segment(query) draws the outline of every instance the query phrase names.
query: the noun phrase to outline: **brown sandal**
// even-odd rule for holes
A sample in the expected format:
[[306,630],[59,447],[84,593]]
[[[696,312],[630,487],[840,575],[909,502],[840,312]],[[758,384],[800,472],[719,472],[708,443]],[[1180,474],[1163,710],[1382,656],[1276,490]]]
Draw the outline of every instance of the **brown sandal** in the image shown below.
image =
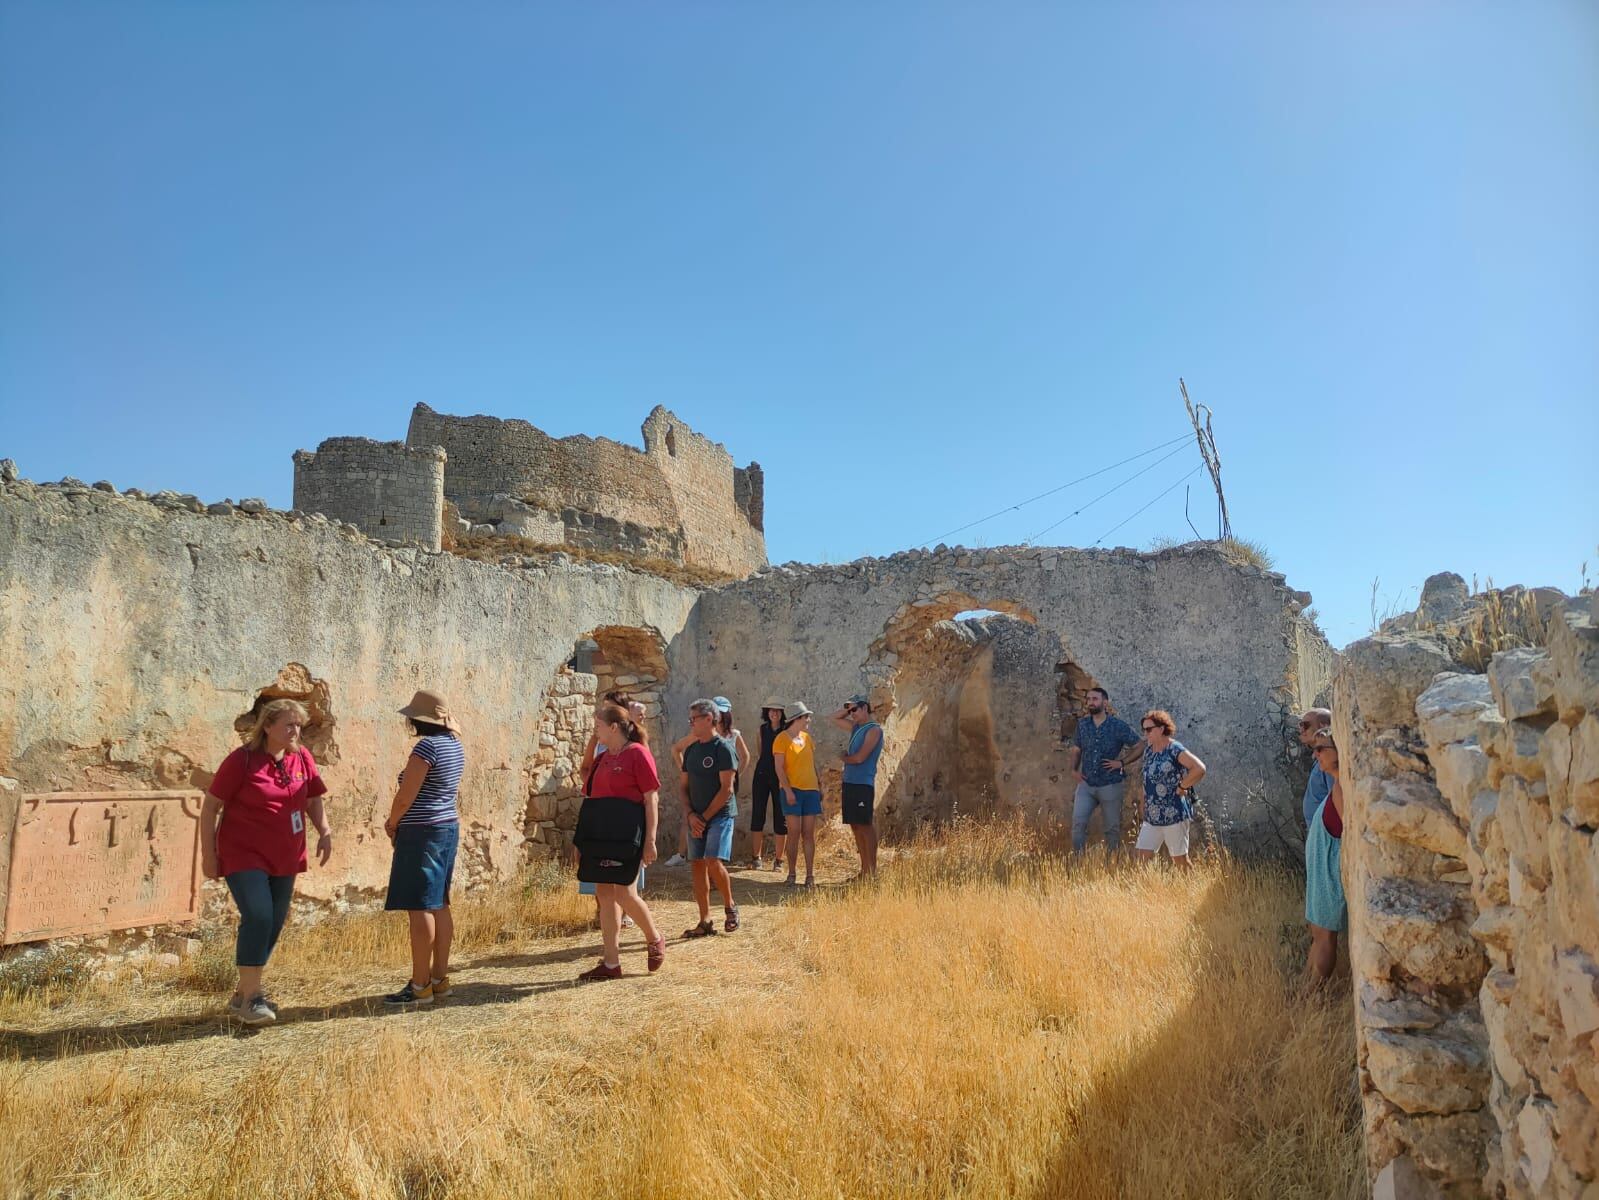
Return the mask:
[[713,923],[708,918],[683,934],[684,939],[700,938],[713,935],[717,932]]
[[729,933],[736,931],[739,927],[739,917],[737,905],[725,908],[724,930]]

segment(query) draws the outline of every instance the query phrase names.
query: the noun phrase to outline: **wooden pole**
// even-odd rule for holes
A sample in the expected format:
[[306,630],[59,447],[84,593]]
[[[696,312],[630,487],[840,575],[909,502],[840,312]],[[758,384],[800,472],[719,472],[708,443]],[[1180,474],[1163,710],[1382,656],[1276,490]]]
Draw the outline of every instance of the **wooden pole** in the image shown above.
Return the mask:
[[1218,504],[1218,540],[1231,540],[1232,532],[1221,479],[1221,465],[1214,436],[1212,421],[1212,411],[1207,405],[1194,405],[1187,392],[1185,383],[1180,377],[1179,385],[1186,409],[1194,429],[1199,450],[1216,492]]

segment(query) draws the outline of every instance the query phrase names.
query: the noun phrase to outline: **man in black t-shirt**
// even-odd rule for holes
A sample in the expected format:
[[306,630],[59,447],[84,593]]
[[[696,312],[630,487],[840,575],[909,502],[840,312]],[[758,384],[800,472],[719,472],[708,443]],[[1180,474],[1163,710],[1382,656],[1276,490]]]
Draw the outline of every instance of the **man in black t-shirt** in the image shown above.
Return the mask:
[[716,707],[709,698],[694,701],[690,708],[691,733],[693,738],[684,749],[680,787],[684,819],[688,829],[688,855],[693,871],[693,888],[700,916],[699,925],[685,932],[687,938],[703,937],[717,932],[710,919],[709,894],[713,884],[723,895],[725,907],[724,929],[730,933],[739,927],[738,911],[733,899],[726,865],[731,856],[733,827],[736,808],[733,796],[734,756],[732,748],[716,734]]

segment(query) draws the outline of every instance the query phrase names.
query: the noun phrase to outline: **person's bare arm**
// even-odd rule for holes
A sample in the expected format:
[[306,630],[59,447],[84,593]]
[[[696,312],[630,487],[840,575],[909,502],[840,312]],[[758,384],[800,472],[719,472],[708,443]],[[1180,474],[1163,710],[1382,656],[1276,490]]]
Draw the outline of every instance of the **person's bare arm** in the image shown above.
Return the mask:
[[732,788],[734,773],[730,768],[719,772],[720,778],[720,787],[718,792],[707,807],[702,816],[703,821],[707,822],[722,813],[726,808],[732,793]]
[[1331,790],[1329,794],[1329,799],[1342,822],[1343,816],[1343,798],[1341,788],[1341,782],[1338,777],[1334,776]]
[[741,765],[746,765],[750,763],[751,759],[748,746],[743,736],[741,731],[735,730],[736,744],[736,748],[738,755],[738,760]]
[[642,865],[647,866],[656,860],[656,840],[659,816],[659,789],[646,792],[644,796],[645,818],[645,830]]
[[207,792],[202,802],[200,817],[200,841],[202,864],[202,872],[205,878],[212,879],[219,878],[219,868],[216,841],[218,821],[224,806],[223,802],[213,794]]
[[1185,750],[1178,757],[1178,764],[1188,769],[1179,784],[1182,791],[1188,792],[1205,776],[1206,768],[1202,761],[1190,752]]
[[843,757],[843,761],[847,764],[856,765],[866,761],[881,741],[881,727],[870,728],[860,750],[853,755],[846,753]]
[[688,772],[685,770],[680,773],[680,789],[682,809],[686,824],[690,833],[694,836],[698,837],[703,835],[705,825],[704,818],[692,809]]
[[331,832],[325,812],[325,796],[315,796],[307,800],[307,812],[313,827],[317,830],[319,837],[316,851],[318,864],[325,867],[331,859],[332,843]]
[[391,807],[390,813],[384,825],[385,832],[392,841],[396,835],[399,822],[415,801],[430,768],[427,761],[413,754],[408,760]]
[[846,709],[842,708],[831,714],[828,719],[837,727],[847,732],[852,730],[854,726],[848,717]]
[[793,803],[793,789],[789,779],[786,764],[786,755],[776,752],[773,757],[779,784],[781,791],[788,796],[790,803]]

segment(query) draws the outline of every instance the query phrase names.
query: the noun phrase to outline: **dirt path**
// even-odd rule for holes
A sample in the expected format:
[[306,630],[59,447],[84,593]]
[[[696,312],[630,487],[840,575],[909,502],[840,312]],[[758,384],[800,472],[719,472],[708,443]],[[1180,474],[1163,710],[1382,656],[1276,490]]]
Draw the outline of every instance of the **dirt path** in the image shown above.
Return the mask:
[[[779,872],[735,870],[732,884],[740,906],[741,929],[687,942],[681,934],[698,920],[686,867],[652,869],[648,899],[668,942],[668,962],[655,976],[647,973],[642,935],[635,929],[623,930],[623,980],[580,986],[575,977],[598,959],[599,931],[468,950],[454,962],[452,996],[431,1006],[402,1011],[384,1005],[380,998],[403,981],[404,965],[358,969],[338,978],[304,978],[287,969],[269,981],[281,1006],[278,1023],[260,1030],[242,1030],[222,1017],[223,997],[199,995],[181,981],[131,983],[119,991],[114,1009],[103,998],[78,1000],[0,1028],[0,1073],[69,1072],[113,1056],[130,1069],[155,1056],[169,1067],[176,1053],[192,1071],[249,1070],[277,1056],[300,1056],[316,1046],[366,1039],[383,1030],[400,1030],[430,1040],[479,1037],[537,1023],[539,1035],[588,1040],[613,1012],[647,1013],[653,1026],[669,1028],[675,1019],[691,1020],[710,1005],[759,1003],[781,991],[795,974],[774,937],[783,924],[786,905],[806,902],[806,892],[785,887]],[[821,869],[816,894],[842,886],[848,871]],[[719,895],[712,894],[712,912],[719,930],[723,920]]]

